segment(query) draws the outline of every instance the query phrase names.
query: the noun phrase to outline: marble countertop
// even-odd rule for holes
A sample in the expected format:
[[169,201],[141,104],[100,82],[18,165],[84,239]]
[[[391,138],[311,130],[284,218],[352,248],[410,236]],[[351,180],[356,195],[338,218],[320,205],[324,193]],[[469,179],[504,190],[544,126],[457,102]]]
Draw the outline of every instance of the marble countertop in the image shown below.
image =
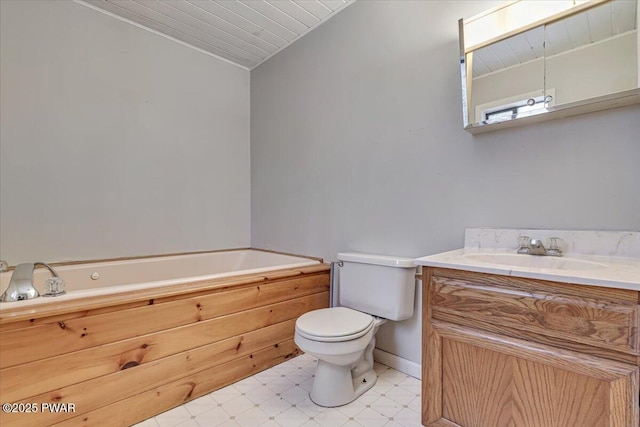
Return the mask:
[[[632,258],[575,254],[567,254],[562,257],[543,257],[531,255],[516,255],[515,249],[481,248],[476,247],[456,250],[423,257],[415,260],[417,265],[447,268],[502,275],[587,285],[635,290],[640,291],[640,258]],[[520,265],[511,265],[490,261],[501,257],[508,260],[514,260]],[[560,268],[539,267],[547,265],[556,265]]]

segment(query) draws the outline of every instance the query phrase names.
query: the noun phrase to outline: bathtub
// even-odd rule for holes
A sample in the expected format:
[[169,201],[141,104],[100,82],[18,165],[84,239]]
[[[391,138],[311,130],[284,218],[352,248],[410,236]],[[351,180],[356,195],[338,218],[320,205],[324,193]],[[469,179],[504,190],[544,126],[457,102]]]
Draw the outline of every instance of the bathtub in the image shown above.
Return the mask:
[[[253,249],[235,249],[233,250],[204,252],[163,256],[155,256],[90,262],[51,264],[65,283],[66,294],[55,297],[41,297],[30,300],[16,302],[0,303],[0,322],[6,313],[27,307],[106,295],[122,293],[127,293],[147,289],[172,287],[179,284],[186,286],[196,283],[229,277],[256,274],[277,270],[297,268],[321,264],[321,259]],[[34,275],[34,284],[42,295],[45,280],[51,276],[47,269],[37,268]],[[10,281],[12,270],[0,274],[0,294],[6,289]]]
[[[305,312],[329,306],[329,267],[319,259],[252,249],[233,250],[53,265],[66,284],[67,294],[56,297],[41,297],[26,301],[0,303],[0,401],[12,403],[14,411],[0,413],[0,426],[131,425],[300,354],[293,341],[295,319]],[[41,291],[49,272],[38,268],[34,277],[36,288]],[[11,271],[0,275],[2,293],[9,283]],[[58,407],[68,410],[51,412],[52,404],[67,404]]]

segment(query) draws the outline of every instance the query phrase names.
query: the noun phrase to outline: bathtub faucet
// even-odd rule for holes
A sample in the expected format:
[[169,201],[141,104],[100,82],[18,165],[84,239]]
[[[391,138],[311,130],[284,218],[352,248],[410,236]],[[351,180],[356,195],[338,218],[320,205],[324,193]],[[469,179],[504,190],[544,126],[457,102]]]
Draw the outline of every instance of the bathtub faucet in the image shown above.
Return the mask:
[[49,289],[46,290],[44,296],[52,296],[64,294],[63,283],[59,276],[52,267],[45,263],[41,262],[36,262],[32,263],[21,263],[16,266],[12,274],[9,285],[0,298],[0,302],[9,302],[25,300],[35,298],[40,295],[33,285],[33,274],[35,269],[40,266],[47,268],[51,273],[54,279],[51,283],[47,283],[47,288],[52,288],[53,292]]

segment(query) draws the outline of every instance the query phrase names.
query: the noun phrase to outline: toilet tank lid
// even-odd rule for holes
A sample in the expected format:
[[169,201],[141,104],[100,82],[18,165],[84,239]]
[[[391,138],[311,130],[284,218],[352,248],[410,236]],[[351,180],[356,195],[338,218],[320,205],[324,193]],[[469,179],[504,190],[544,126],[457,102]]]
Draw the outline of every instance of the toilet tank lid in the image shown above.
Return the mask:
[[403,257],[379,255],[349,252],[348,252],[346,253],[338,253],[336,258],[340,261],[352,262],[378,265],[405,268],[415,268],[416,266],[413,258],[407,258]]

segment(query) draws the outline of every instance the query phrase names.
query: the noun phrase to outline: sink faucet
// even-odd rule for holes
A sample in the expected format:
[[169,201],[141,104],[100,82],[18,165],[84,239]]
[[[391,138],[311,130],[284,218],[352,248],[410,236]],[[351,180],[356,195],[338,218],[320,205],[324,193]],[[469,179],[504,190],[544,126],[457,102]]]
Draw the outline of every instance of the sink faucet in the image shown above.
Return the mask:
[[[9,285],[0,298],[0,302],[9,302],[25,300],[35,298],[40,295],[33,285],[33,275],[34,271],[38,266],[42,266],[48,269],[56,280],[57,278],[59,284],[61,280],[59,276],[52,267],[45,263],[41,262],[36,262],[32,263],[21,263],[16,266],[12,274]],[[61,292],[47,293],[46,296],[52,296],[64,293],[62,290]]]
[[542,240],[538,239],[531,239],[529,245],[529,252],[527,252],[531,255],[546,255],[548,254],[547,250],[544,246]]
[[548,248],[545,247],[541,239],[530,239],[524,235],[519,238],[519,247],[517,251],[518,254],[525,254],[543,256],[563,256],[561,249],[560,251],[559,243],[560,239],[556,237],[549,238],[550,243]]

